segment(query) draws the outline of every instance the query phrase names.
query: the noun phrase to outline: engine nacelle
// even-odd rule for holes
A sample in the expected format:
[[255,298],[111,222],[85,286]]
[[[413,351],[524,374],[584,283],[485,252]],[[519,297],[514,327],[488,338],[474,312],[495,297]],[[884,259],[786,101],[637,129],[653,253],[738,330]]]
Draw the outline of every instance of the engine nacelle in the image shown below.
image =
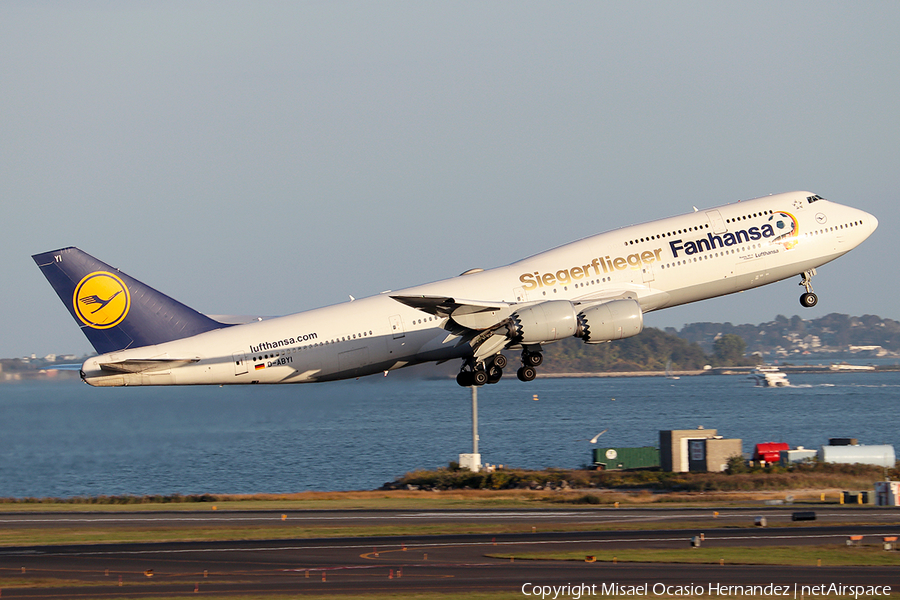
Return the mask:
[[527,344],[535,344],[560,340],[569,337],[575,336],[579,326],[578,319],[573,304],[566,300],[556,300],[542,303],[520,309],[511,315],[511,323],[508,328],[510,338],[515,342]]
[[582,338],[585,343],[598,343],[630,337],[639,334],[643,327],[643,313],[638,302],[630,299],[623,299],[609,302],[587,309],[578,314],[578,331],[575,335]]

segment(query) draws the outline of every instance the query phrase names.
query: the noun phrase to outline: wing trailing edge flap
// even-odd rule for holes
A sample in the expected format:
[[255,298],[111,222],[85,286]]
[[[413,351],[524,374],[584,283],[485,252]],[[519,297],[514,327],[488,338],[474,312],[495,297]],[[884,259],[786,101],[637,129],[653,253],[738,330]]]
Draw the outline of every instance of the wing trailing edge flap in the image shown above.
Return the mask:
[[635,290],[606,290],[581,297],[573,301],[577,308],[583,309],[583,308],[596,306],[617,300],[629,299],[637,301],[641,305],[642,312],[646,313],[664,307],[670,299],[670,295],[666,292],[659,292],[643,295],[639,295]]
[[128,359],[119,361],[104,363],[100,363],[100,368],[105,371],[109,371],[117,373],[139,373],[161,371],[188,364],[198,362],[200,359],[177,359],[161,358],[159,359]]
[[503,350],[509,341],[509,337],[506,334],[492,333],[485,335],[489,332],[485,332],[471,341],[474,351],[473,355],[476,361],[480,361]]
[[481,360],[502,350],[509,343],[509,338],[502,326],[514,312],[514,305],[506,302],[488,302],[457,299],[449,297],[427,296],[392,296],[392,298],[408,306],[442,318],[449,318],[462,329],[451,328],[451,332],[442,343],[446,343],[456,338],[458,345],[467,343],[472,347],[475,360]]
[[411,307],[442,318],[450,318],[462,327],[473,330],[482,331],[493,328],[510,317],[514,311],[514,304],[503,302],[489,302],[458,299],[449,297],[429,296],[391,296],[394,300]]

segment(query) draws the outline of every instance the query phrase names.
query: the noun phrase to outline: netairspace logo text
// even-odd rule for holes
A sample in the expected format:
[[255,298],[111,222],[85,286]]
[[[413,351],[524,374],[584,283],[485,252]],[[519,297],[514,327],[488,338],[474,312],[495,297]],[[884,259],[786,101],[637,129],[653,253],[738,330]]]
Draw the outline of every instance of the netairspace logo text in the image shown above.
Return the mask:
[[812,585],[787,584],[781,585],[771,583],[763,585],[731,585],[712,583],[705,586],[699,584],[677,585],[668,585],[661,583],[646,583],[638,585],[624,585],[616,583],[549,585],[542,585],[529,582],[522,585],[521,591],[524,596],[539,598],[543,600],[579,600],[584,597],[603,596],[633,596],[637,597],[670,596],[743,596],[803,598],[834,595],[851,596],[856,599],[872,597],[887,596],[891,595],[891,586],[846,585],[839,583]]

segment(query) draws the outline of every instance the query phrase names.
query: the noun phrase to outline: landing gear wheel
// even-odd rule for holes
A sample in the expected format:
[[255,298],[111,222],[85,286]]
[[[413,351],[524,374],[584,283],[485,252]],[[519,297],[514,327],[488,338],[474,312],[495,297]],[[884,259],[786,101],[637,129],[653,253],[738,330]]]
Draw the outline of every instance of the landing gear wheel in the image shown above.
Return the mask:
[[801,273],[801,281],[799,285],[805,288],[806,292],[800,296],[800,302],[803,307],[809,308],[814,307],[817,303],[817,297],[812,288],[811,279],[816,273],[815,268]]
[[485,384],[488,380],[488,375],[486,371],[482,370],[477,370],[472,373],[472,381],[475,386],[480,386]]
[[541,365],[543,361],[543,357],[541,353],[529,353],[523,355],[523,363],[527,366],[536,367]]
[[470,387],[474,384],[472,371],[460,371],[456,379],[459,386],[466,387]]
[[527,382],[534,380],[536,376],[536,371],[533,367],[529,366],[524,366],[519,368],[517,372],[517,377],[520,381]]
[[493,365],[499,369],[503,369],[507,366],[508,362],[507,358],[501,354],[497,354],[493,359]]
[[487,373],[487,384],[493,384],[499,382],[503,375],[503,371],[494,364],[488,368]]

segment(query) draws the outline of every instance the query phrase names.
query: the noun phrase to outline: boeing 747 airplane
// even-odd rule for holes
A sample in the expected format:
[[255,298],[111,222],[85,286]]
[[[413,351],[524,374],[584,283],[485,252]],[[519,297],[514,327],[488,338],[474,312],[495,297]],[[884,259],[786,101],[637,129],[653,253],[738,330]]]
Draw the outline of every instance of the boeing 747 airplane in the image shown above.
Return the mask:
[[817,268],[845,254],[868,238],[879,224],[872,214],[801,191],[763,197],[622,228],[579,240],[502,267],[471,270],[450,279],[282,317],[235,323],[202,314],[73,247],[42,253],[32,257],[99,354],[83,363],[80,377],[92,386],[304,383],[354,378],[430,361],[462,360],[457,382],[464,387],[499,382],[509,361],[503,352],[521,351],[520,381],[532,381],[542,360],[542,345],[573,336],[593,345],[640,334],[644,313],[741,291],[799,275],[804,291],[799,300],[807,308],[818,303],[810,282]]

